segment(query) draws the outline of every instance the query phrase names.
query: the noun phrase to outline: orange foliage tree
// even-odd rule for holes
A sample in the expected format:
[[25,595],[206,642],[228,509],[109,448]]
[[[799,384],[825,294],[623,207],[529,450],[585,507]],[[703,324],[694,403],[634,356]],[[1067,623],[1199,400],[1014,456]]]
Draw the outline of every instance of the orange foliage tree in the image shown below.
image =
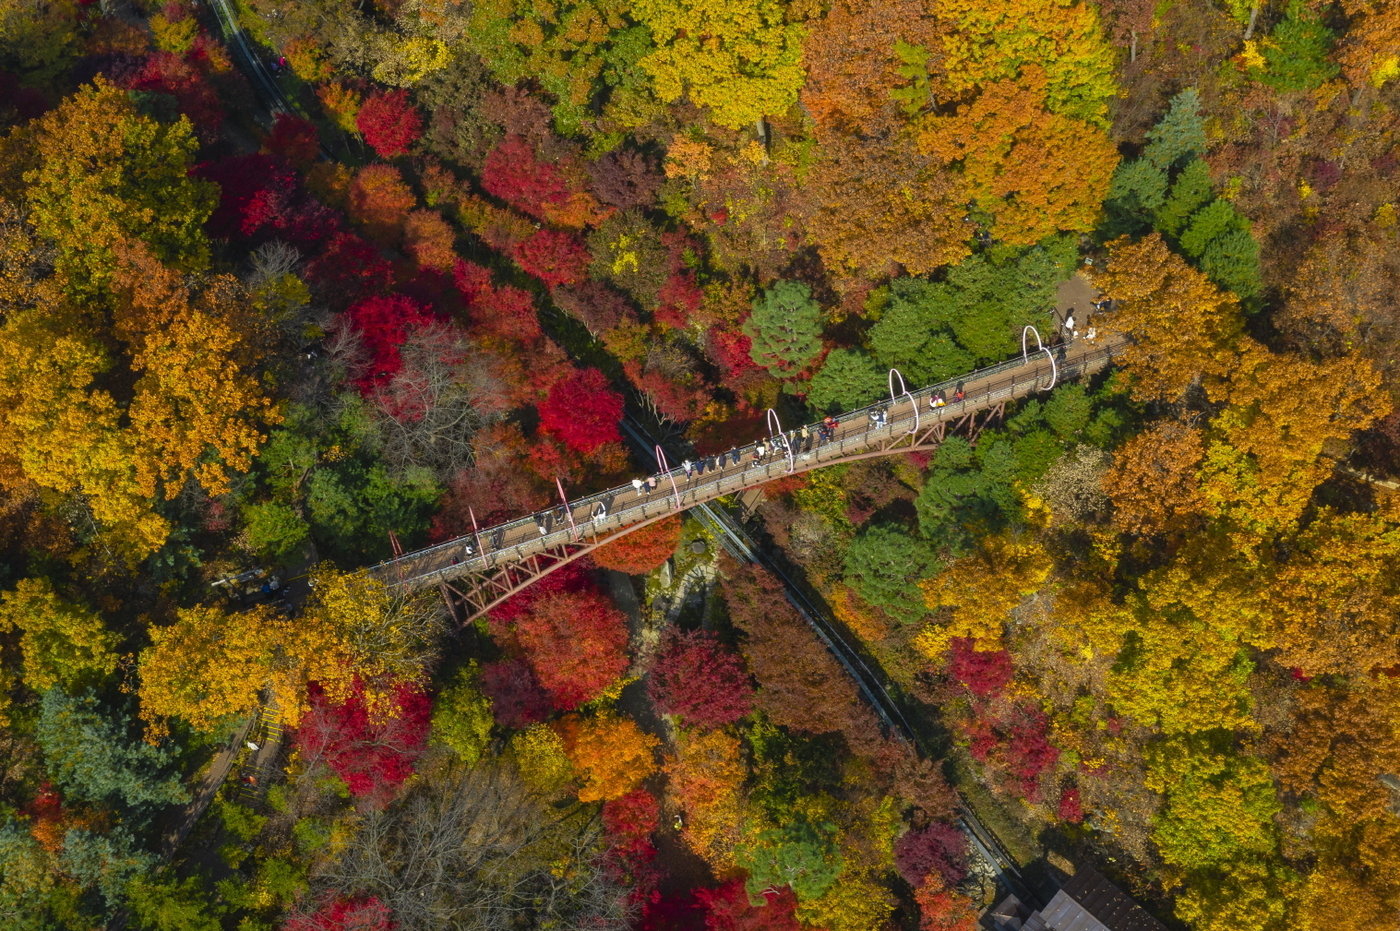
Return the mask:
[[1131,393],[1140,400],[1178,401],[1191,385],[1200,384],[1215,398],[1237,362],[1237,345],[1243,332],[1243,316],[1237,303],[1167,247],[1158,234],[1154,233],[1135,242],[1123,238],[1111,243],[1108,267],[1095,278],[1099,287],[1119,304],[1103,328],[1127,334],[1133,340],[1123,351],[1122,364],[1132,377]]
[[688,846],[709,863],[718,874],[735,868],[733,849],[741,837],[745,809],[742,788],[749,773],[741,755],[740,741],[725,729],[706,732],[681,731],[677,741],[677,754],[665,763],[671,796],[684,812],[682,835]]
[[660,744],[656,738],[642,731],[632,720],[608,712],[589,718],[570,717],[560,722],[557,727],[567,754],[583,784],[578,793],[581,802],[605,801],[618,798],[635,789],[656,770],[655,751]]
[[661,566],[674,552],[680,541],[682,522],[678,515],[672,515],[634,531],[613,542],[598,548],[592,555],[593,560],[600,567],[634,575],[644,575]]
[[398,170],[388,164],[369,164],[360,169],[351,180],[348,191],[347,211],[365,230],[370,237],[383,244],[393,246],[399,242],[405,222],[416,203],[416,198]]
[[557,708],[564,710],[572,709],[595,697],[621,676],[628,666],[626,617],[596,590],[549,592],[533,600],[528,610],[515,621],[515,635],[541,684],[550,694]]

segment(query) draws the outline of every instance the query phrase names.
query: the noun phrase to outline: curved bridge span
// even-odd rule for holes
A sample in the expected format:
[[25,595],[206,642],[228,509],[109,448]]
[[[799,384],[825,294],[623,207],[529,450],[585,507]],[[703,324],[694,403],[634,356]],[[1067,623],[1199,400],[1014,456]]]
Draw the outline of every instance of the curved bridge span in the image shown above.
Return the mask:
[[[1108,366],[1125,341],[1111,336],[1095,342],[1077,341],[1052,351],[1044,349],[916,391],[908,391],[892,371],[890,399],[839,415],[832,437],[822,440],[816,424],[808,424],[808,439],[800,438],[801,424],[785,433],[770,414],[770,437],[739,448],[737,465],[726,450],[722,465],[690,473],[668,462],[659,448],[656,488],[637,491],[631,483],[565,502],[562,494],[558,505],[379,563],[368,571],[393,588],[419,589],[437,585],[452,606],[455,599],[465,609],[459,620],[473,620],[551,572],[628,533],[697,504],[752,488],[782,477],[836,464],[914,451],[933,451],[951,434],[974,440],[984,427],[1000,419],[1008,402],[1053,389],[1058,382],[1091,374]],[[945,406],[932,406],[936,396],[945,399]]]

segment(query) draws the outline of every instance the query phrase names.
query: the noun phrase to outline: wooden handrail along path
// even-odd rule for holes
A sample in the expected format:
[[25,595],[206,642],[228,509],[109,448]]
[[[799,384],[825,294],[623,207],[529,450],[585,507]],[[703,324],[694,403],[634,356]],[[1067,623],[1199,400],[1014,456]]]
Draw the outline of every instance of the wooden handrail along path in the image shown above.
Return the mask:
[[[820,443],[816,424],[808,424],[808,441],[799,440],[800,427],[777,427],[770,417],[770,437],[739,448],[740,463],[725,455],[722,466],[688,474],[658,454],[657,488],[638,492],[630,483],[565,503],[562,491],[558,505],[379,563],[369,572],[393,588],[439,587],[460,623],[473,620],[534,582],[602,545],[694,505],[791,475],[830,465],[914,451],[934,451],[948,435],[962,435],[973,441],[984,426],[997,421],[1010,401],[1051,390],[1059,383],[1096,372],[1108,366],[1125,342],[1120,338],[1103,338],[1095,342],[1080,340],[1049,350],[1024,351],[1018,358],[916,391],[909,391],[891,375],[891,399],[840,415],[833,438]],[[942,396],[947,406],[931,407],[933,397]],[[883,412],[883,423],[872,419],[872,412]],[[962,401],[952,400],[961,389]]]

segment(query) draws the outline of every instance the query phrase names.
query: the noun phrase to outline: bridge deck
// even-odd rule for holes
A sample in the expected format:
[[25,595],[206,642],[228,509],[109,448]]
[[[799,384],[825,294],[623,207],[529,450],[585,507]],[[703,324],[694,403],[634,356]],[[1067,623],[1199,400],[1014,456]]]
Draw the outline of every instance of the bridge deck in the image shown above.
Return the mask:
[[[816,424],[809,424],[809,441],[804,445],[798,436],[801,426],[787,429],[793,445],[792,459],[768,437],[761,441],[769,451],[762,459],[755,455],[759,442],[739,447],[740,463],[736,466],[728,455],[721,467],[688,475],[674,462],[669,473],[660,473],[657,489],[638,493],[630,483],[571,501],[568,513],[561,504],[378,564],[369,571],[388,584],[417,588],[492,571],[573,544],[597,545],[696,504],[829,464],[935,446],[946,433],[1012,401],[1046,389],[1055,377],[1062,381],[1106,368],[1123,341],[1104,338],[1095,343],[1079,341],[1055,350],[1055,360],[1045,351],[990,367],[840,415],[833,440],[819,444]],[[870,412],[884,408],[888,419],[882,427],[871,421]],[[930,398],[939,393],[948,401],[946,407],[930,408]],[[960,384],[965,396],[961,402],[950,400]]]

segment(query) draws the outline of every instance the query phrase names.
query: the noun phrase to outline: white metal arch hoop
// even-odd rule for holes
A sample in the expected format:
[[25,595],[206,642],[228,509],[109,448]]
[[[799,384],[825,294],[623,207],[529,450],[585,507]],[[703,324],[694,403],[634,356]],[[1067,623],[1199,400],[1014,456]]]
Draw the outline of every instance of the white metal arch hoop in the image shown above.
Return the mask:
[[776,445],[780,445],[785,453],[788,464],[787,472],[791,473],[795,468],[795,459],[791,445],[784,432],[778,416],[775,410],[770,408],[766,410],[767,424],[771,441]]
[[[908,398],[913,414],[913,422],[906,435],[913,435],[918,432],[920,421],[920,414],[918,404],[908,389],[901,373],[895,368],[891,368],[888,373],[887,379],[892,407],[900,396]],[[898,379],[898,391],[896,391],[895,383]]]
[[1054,388],[1058,380],[1058,366],[1054,356],[1048,348],[1044,346],[1037,329],[1032,325],[1028,325],[1023,328],[1022,340],[1023,354],[1023,361],[1028,362],[1028,335],[1032,334],[1036,337],[1038,351],[1044,352],[1051,363],[1052,369],[1052,378],[1050,384],[1040,390],[1049,391]]
[[663,450],[659,444],[654,447],[656,460],[660,472],[666,476],[672,485],[674,498],[674,507],[678,512],[681,508],[679,491]]

